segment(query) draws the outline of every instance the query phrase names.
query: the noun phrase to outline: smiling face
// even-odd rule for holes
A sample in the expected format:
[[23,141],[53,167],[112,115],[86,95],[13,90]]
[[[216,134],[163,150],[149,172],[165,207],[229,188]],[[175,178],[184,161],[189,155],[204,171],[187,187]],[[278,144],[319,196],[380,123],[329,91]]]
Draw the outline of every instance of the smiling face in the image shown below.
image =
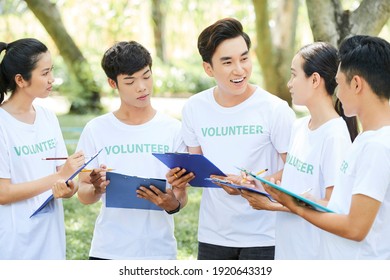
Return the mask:
[[[52,83],[54,82],[53,71],[52,73],[53,67],[50,52],[42,53],[36,63],[35,67],[31,73],[31,79],[28,81],[23,80],[21,84],[22,86],[22,90],[33,99],[37,97],[38,98],[45,98],[51,93],[52,89]],[[18,79],[18,77],[15,78]]]
[[223,41],[216,49],[212,57],[212,64],[205,62],[203,64],[205,71],[210,77],[214,77],[218,87],[218,91],[223,94],[232,95],[239,95],[247,93],[249,80],[252,72],[252,63],[249,55],[249,51],[246,43],[243,37],[240,36],[235,38]]
[[131,75],[127,75],[123,74],[117,76],[117,85],[114,80],[109,79],[109,83],[112,88],[117,88],[121,99],[122,103],[126,105],[138,108],[142,108],[146,107],[151,106],[150,99],[153,89],[153,79],[151,70],[149,66],[148,66]]

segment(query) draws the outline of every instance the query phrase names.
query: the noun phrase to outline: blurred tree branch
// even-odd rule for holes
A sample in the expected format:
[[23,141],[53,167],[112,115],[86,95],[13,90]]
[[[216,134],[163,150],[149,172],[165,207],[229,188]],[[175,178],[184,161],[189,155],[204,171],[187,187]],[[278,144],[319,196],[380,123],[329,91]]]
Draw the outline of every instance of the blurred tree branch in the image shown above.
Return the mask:
[[78,96],[72,103],[70,110],[71,113],[79,113],[83,114],[91,112],[99,113],[103,110],[100,101],[100,90],[93,78],[93,74],[87,61],[67,31],[62,21],[60,13],[57,8],[56,5],[49,0],[25,0],[28,6],[44,27],[55,43],[69,70],[75,80],[81,85],[82,89]]
[[335,46],[338,46],[344,38],[351,34],[370,35],[374,36],[378,35],[390,17],[390,0],[365,0],[361,1],[359,7],[352,11],[348,10],[342,10],[341,0],[326,0],[322,1],[310,0],[306,0],[309,19],[315,42],[316,41],[325,41],[329,42]]
[[[270,26],[271,18],[270,13],[270,9],[268,0],[252,0],[256,16],[256,20],[257,44],[255,50],[263,73],[265,89],[287,101],[291,104],[291,98],[286,85],[289,78],[290,70],[290,65],[292,58],[295,53],[295,43],[297,20],[297,13],[299,5],[299,0],[279,0],[277,5],[278,9],[277,13],[274,17],[272,29]],[[341,0],[306,0],[307,10],[314,41],[325,41],[337,46],[346,37],[352,34],[365,34],[374,36],[378,35],[390,17],[390,0],[363,0],[355,10],[343,10]]]

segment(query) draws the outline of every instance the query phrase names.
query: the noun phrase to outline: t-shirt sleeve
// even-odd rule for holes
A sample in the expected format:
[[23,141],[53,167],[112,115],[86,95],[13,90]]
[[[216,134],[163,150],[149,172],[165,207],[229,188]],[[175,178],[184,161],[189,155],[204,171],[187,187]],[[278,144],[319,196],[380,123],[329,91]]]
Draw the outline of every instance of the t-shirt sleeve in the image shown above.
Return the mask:
[[390,186],[390,150],[384,146],[378,143],[368,143],[364,149],[360,158],[356,171],[357,175],[355,181],[356,183],[352,191],[352,194],[363,194],[382,202]]
[[175,135],[174,140],[174,151],[176,152],[183,153],[188,151],[187,147],[184,142],[181,131],[181,129],[179,129]]
[[[78,151],[82,150],[84,153],[85,157],[90,157],[98,152],[97,148],[95,144],[93,133],[93,129],[90,124],[87,124],[84,128],[80,136],[77,146],[76,151]],[[88,164],[88,168],[92,168],[91,169],[100,167],[97,160],[93,160]]]
[[284,102],[277,106],[276,105],[273,115],[271,127],[272,127],[271,140],[276,150],[280,153],[286,153],[288,150],[291,133],[292,129],[295,119],[295,115],[294,111],[290,108],[286,102]]
[[194,129],[193,118],[194,118],[193,109],[191,105],[191,100],[189,100],[184,106],[182,112],[182,124],[181,133],[185,144],[189,147],[196,147],[200,146],[200,144],[198,140]]

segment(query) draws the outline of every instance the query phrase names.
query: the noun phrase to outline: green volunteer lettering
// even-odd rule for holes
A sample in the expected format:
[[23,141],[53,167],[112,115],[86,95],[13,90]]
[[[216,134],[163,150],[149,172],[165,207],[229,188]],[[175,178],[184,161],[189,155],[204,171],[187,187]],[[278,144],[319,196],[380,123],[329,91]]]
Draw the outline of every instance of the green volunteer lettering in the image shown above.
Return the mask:
[[288,164],[294,167],[300,172],[313,175],[314,166],[312,164],[304,162],[300,160],[296,157],[288,153],[287,156],[286,160],[286,164]]
[[213,127],[205,127],[201,128],[201,132],[203,137],[216,137],[231,136],[246,135],[250,135],[263,134],[263,127],[260,125],[237,125],[235,126]]
[[340,171],[345,174],[347,170],[348,166],[348,163],[345,161],[343,161],[340,168]]
[[127,144],[113,145],[104,147],[105,150],[107,155],[128,154],[150,153],[158,152],[159,153],[169,152],[169,147],[168,145],[158,144],[145,143],[143,144]]
[[50,139],[45,141],[44,141],[37,143],[36,143],[29,145],[15,146],[13,147],[15,152],[17,156],[21,156],[32,155],[42,153],[56,148],[56,143],[55,139]]

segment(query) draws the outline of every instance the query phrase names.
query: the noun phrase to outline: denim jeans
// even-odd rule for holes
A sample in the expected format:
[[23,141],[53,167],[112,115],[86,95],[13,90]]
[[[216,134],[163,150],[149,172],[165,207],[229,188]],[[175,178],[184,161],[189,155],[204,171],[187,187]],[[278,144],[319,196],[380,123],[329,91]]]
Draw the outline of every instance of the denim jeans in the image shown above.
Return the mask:
[[275,246],[259,247],[245,247],[247,248],[228,247],[198,242],[198,260],[274,260]]

